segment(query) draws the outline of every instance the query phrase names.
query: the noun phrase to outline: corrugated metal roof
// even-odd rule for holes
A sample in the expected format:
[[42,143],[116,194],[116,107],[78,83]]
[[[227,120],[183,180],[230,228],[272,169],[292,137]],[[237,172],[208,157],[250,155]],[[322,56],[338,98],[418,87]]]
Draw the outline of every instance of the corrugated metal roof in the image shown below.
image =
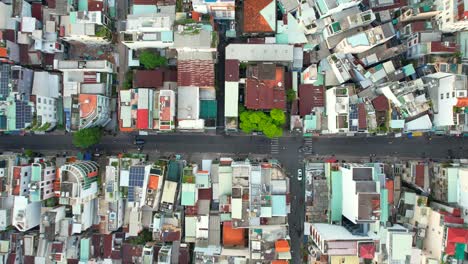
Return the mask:
[[137,128],[140,129],[148,129],[149,123],[149,110],[147,109],[138,109],[137,112]]
[[209,60],[188,60],[184,61],[179,61],[178,70],[178,86],[187,86],[210,87],[214,87],[214,78],[215,80],[214,72],[214,65],[213,61]]
[[203,119],[209,119],[216,118],[217,116],[217,101],[215,100],[200,100],[200,113],[199,117]]

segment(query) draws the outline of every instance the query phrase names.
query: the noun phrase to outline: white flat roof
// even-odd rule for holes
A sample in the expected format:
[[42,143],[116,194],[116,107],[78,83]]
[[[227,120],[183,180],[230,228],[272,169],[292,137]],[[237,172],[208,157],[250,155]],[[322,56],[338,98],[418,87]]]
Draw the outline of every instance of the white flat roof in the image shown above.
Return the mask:
[[293,62],[293,50],[294,49],[292,45],[278,44],[231,44],[226,47],[226,59],[236,59],[240,61],[264,61]]

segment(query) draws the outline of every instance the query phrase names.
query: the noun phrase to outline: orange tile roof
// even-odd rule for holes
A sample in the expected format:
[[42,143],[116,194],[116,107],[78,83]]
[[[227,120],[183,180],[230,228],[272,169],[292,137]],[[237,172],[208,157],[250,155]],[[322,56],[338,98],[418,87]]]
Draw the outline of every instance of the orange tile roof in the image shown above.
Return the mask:
[[232,228],[232,222],[225,222],[223,225],[223,244],[224,246],[228,246],[245,245],[245,230],[241,228],[236,229]]
[[288,264],[288,261],[284,260],[274,260],[270,263],[273,264]]
[[149,184],[148,183],[148,188],[152,190],[156,190],[158,188],[159,178],[158,176],[154,175],[150,175]]
[[283,239],[282,239],[275,241],[275,246],[276,252],[288,252],[290,251],[290,247],[288,241]]
[[8,53],[6,48],[0,48],[0,57],[6,58],[8,57]]
[[272,0],[245,0],[243,8],[244,8],[243,15],[243,28],[244,32],[252,33],[259,32],[271,32],[275,31],[273,30],[265,19],[259,12],[272,2]]
[[81,118],[85,118],[87,117],[96,110],[97,106],[97,97],[96,95],[88,94],[80,94],[79,96],[80,110],[80,116]]

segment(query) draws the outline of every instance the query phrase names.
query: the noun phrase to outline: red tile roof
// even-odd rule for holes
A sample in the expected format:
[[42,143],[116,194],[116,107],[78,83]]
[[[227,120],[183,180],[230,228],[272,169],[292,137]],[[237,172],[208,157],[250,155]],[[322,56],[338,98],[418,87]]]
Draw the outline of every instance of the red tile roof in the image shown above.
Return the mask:
[[32,17],[36,18],[37,20],[42,21],[42,3],[39,2],[39,3],[36,2],[31,4],[31,11]]
[[161,240],[164,242],[172,242],[177,241],[181,239],[181,236],[180,231],[163,231],[161,235]]
[[360,244],[359,247],[359,256],[360,258],[369,259],[373,259],[375,254],[375,245],[373,244]]
[[300,116],[304,116],[310,114],[313,108],[318,107],[324,107],[324,88],[320,86],[315,86],[311,84],[301,84],[299,87],[299,110]]
[[122,263],[134,263],[133,261],[133,257],[140,257],[142,256],[143,246],[139,245],[123,244],[122,247]]
[[137,128],[140,129],[148,129],[149,123],[149,110],[147,109],[138,109],[137,112]]
[[438,41],[434,41],[430,43],[431,51],[431,53],[437,52],[438,53],[442,53],[440,52],[447,53],[453,53],[457,51],[457,47],[456,43],[452,42],[448,42],[448,43]]
[[212,196],[212,190],[211,188],[209,189],[198,189],[198,199],[201,200],[211,200]]
[[376,111],[387,111],[389,108],[389,102],[387,98],[383,95],[381,95],[376,98],[372,100],[372,103]]
[[468,244],[468,229],[458,228],[448,228],[447,233],[447,244],[445,252],[448,255],[454,255],[455,253],[455,247],[457,243],[464,244]]
[[412,33],[414,33],[424,31],[426,30],[427,21],[416,21],[411,23],[411,29]]
[[249,109],[261,109],[268,110],[276,108],[286,110],[286,96],[284,86],[284,67],[276,67],[275,74],[275,80],[260,80],[257,78],[253,78],[249,77],[246,81],[245,96],[245,107]]
[[153,70],[135,70],[134,74],[133,83],[133,87],[138,88],[159,88],[163,86],[164,72],[162,69],[157,69]]
[[425,177],[425,166],[422,164],[418,164],[417,166],[416,164],[415,175],[415,184],[420,187],[424,187]]
[[[274,30],[260,13],[264,8],[275,0],[244,0],[243,11],[243,31],[248,33],[252,33],[273,32]],[[276,18],[274,21],[276,22]]]
[[104,2],[102,1],[88,0],[88,11],[104,11]]
[[214,63],[210,60],[185,60],[183,61],[179,61],[178,70],[178,76],[177,81],[179,86],[187,86],[210,87],[214,87]]
[[367,113],[365,107],[366,106],[362,103],[358,105],[358,129],[366,129],[367,127]]
[[223,245],[226,246],[241,246],[245,245],[245,229],[241,228],[232,228],[232,222],[224,222],[223,227]]
[[225,63],[225,81],[230,81],[235,82],[239,81],[239,70],[240,62],[237,60],[226,60]]

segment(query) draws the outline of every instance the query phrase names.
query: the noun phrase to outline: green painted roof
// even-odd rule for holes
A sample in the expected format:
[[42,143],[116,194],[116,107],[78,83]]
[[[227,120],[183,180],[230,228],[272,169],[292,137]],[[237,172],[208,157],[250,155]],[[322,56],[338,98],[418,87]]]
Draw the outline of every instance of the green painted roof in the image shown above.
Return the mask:
[[342,198],[343,200],[342,193],[342,175],[341,171],[332,171],[331,173],[332,185],[331,183],[332,188],[331,199],[331,215],[332,221],[341,221],[342,217]]
[[157,7],[154,5],[133,5],[132,8],[132,14],[137,15],[142,15],[153,14],[157,13]]
[[183,183],[182,186],[181,205],[186,206],[194,206],[195,204],[195,193],[196,187],[195,189],[195,184],[189,183]]
[[41,167],[39,166],[32,166],[32,170],[31,181],[40,181],[41,179]]
[[349,37],[348,36],[347,40],[352,47],[362,46],[366,46],[370,45],[369,41],[366,34],[363,32],[360,33]]
[[316,130],[317,128],[317,117],[314,115],[309,115],[306,117],[311,117],[309,118],[305,118],[304,121],[304,128],[307,130]]
[[217,117],[217,101],[215,100],[201,100],[200,103],[200,118],[205,119],[212,119]]
[[276,39],[276,43],[279,44],[288,44],[288,34],[285,33],[275,34]]
[[334,32],[337,32],[341,30],[342,29],[339,22],[336,22],[332,24],[332,28]]
[[275,216],[285,216],[287,215],[286,206],[286,196],[284,195],[272,195],[272,215]]
[[78,11],[88,11],[88,0],[79,0],[78,3]]
[[457,201],[457,197],[458,181],[458,177],[459,169],[457,168],[447,168],[447,185],[448,183],[447,190],[447,196],[448,194],[447,201],[449,203],[456,203]]
[[326,14],[329,10],[324,0],[317,0],[316,3],[321,14]]
[[167,179],[171,181],[178,182],[180,182],[179,181],[181,174],[182,171],[178,162],[171,160],[168,165],[168,170]]
[[457,243],[456,242],[455,251],[455,259],[460,260],[464,260],[465,253],[465,249],[466,245],[465,244]]
[[90,239],[88,238],[82,238],[80,241],[80,261],[86,261],[86,263],[89,259],[90,243]]
[[415,74],[416,72],[414,68],[413,64],[409,64],[405,66],[402,69],[405,75],[408,76]]
[[381,189],[381,196],[380,200],[381,212],[380,220],[382,223],[386,223],[388,220],[389,215],[388,196],[388,190],[386,189]]

